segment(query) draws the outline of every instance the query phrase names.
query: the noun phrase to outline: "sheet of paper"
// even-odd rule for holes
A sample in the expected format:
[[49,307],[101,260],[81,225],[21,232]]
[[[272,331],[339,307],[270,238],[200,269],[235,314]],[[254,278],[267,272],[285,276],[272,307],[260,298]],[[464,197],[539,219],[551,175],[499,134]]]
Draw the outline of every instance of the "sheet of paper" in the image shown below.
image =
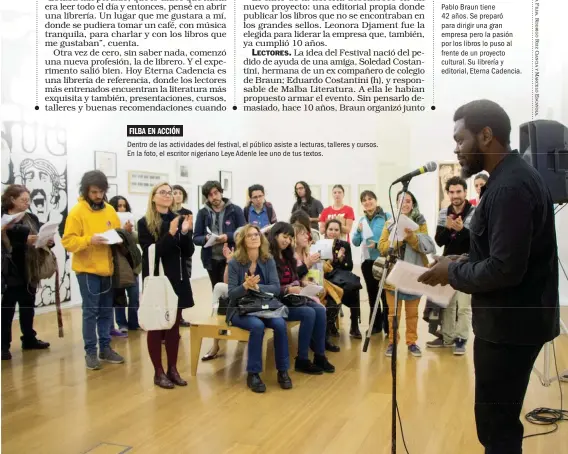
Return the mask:
[[373,232],[369,224],[366,220],[363,220],[362,223],[362,238],[365,240],[373,237]]
[[261,231],[264,235],[265,234],[270,231],[270,230],[274,224],[269,224],[271,225],[268,225],[262,228]]
[[299,294],[305,296],[310,297],[314,297],[321,293],[323,291],[323,287],[318,285],[312,284],[304,286]]
[[386,279],[387,283],[395,287],[401,292],[418,295],[425,295],[433,302],[444,308],[448,306],[451,300],[454,298],[456,292],[450,285],[444,286],[438,285],[434,287],[417,282],[419,277],[429,269],[399,260],[398,260],[389,274]]
[[333,240],[329,239],[324,239],[318,241],[310,247],[310,254],[319,253],[322,260],[331,260],[333,257]]
[[121,227],[125,227],[124,226],[127,222],[131,223],[134,228],[136,225],[135,219],[133,214],[128,212],[117,212],[121,225]]
[[59,222],[55,221],[49,221],[43,225],[40,229],[38,233],[38,237],[35,244],[35,248],[40,248],[46,246],[49,240],[53,240],[54,236],[58,230]]
[[413,221],[405,215],[401,214],[398,221],[396,232],[398,241],[403,241],[405,236],[405,229],[410,229],[414,231],[418,230],[419,226]]
[[102,237],[106,239],[108,245],[117,244],[122,243],[123,242],[121,238],[116,231],[116,230],[112,229],[100,234],[96,234],[96,236]]
[[217,238],[219,238],[219,235],[212,233],[209,227],[207,227],[207,232],[210,236],[209,239],[204,246],[204,248],[212,247],[216,242]]
[[25,212],[21,212],[13,215],[6,214],[2,215],[1,222],[1,226],[4,226],[12,222],[18,222],[25,214]]

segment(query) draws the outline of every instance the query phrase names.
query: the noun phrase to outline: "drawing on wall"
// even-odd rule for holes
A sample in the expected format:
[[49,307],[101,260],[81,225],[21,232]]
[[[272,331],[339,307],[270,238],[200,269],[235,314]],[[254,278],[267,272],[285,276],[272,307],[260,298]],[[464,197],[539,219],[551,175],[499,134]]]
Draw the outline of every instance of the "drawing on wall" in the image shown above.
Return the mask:
[[176,176],[175,181],[179,184],[185,184],[189,185],[191,182],[190,172],[190,168],[188,163],[183,163],[177,160],[176,165]]
[[441,209],[446,208],[450,205],[450,200],[448,195],[445,189],[446,182],[451,178],[455,176],[461,176],[461,166],[456,162],[443,162],[438,164],[438,178],[437,182],[438,188],[438,196],[437,201],[438,205],[436,215],[438,214]]
[[[70,270],[70,257],[61,244],[68,208],[67,159],[67,143],[65,130],[58,128],[26,123],[25,121],[3,121],[1,134],[2,142],[1,156],[2,162],[2,189],[11,184],[23,184],[30,192],[30,212],[36,215],[41,223],[52,221],[59,222],[59,229],[55,236],[55,245],[52,249],[56,256],[59,268],[59,282],[61,303],[71,301]],[[49,279],[43,280],[39,285],[35,303],[37,307],[55,304],[55,275]]]
[[131,194],[141,194],[148,195],[156,184],[168,181],[168,174],[148,172],[144,171],[128,170],[128,192]]
[[99,151],[95,151],[95,170],[99,170],[105,174],[108,178],[117,177],[117,158],[115,153],[111,152]]
[[365,191],[372,191],[376,196],[377,192],[376,185],[372,184],[360,184],[362,185],[358,185],[357,197],[356,198],[357,212],[359,216],[364,216],[365,214],[362,204],[360,201],[360,197],[362,192]]
[[[335,183],[337,184],[341,184],[342,187],[343,185],[344,191],[344,198],[343,203],[348,206],[352,206],[351,193],[351,186],[347,184]],[[327,198],[328,196],[327,205],[329,206],[333,205],[334,201],[333,196],[333,186],[335,186],[335,184],[328,186],[328,191]]]
[[223,189],[223,197],[230,199],[232,196],[232,172],[226,171],[222,171],[221,169],[220,174],[219,181]]

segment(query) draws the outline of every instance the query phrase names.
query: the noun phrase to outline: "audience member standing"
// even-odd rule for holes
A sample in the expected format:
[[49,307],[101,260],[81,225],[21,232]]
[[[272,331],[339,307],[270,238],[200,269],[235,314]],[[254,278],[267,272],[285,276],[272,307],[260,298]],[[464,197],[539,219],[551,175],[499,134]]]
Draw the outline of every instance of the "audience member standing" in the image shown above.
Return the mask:
[[298,181],[295,186],[295,193],[296,201],[293,206],[292,213],[293,213],[297,210],[304,210],[310,217],[311,228],[319,231],[319,219],[323,209],[322,202],[312,197],[312,193],[308,184],[303,181]]
[[[150,268],[148,250],[150,246],[155,245],[155,261],[152,267],[156,273],[159,268],[160,263],[178,298],[178,309],[173,327],[169,330],[155,331],[149,331],[147,335],[148,350],[155,370],[154,383],[158,386],[169,390],[175,385],[184,386],[188,383],[181,378],[177,368],[177,360],[180,340],[179,329],[182,310],[193,306],[194,302],[191,286],[185,264],[187,258],[192,256],[194,252],[194,246],[191,237],[192,220],[190,215],[178,215],[171,210],[173,199],[173,192],[171,186],[165,182],[155,186],[150,195],[146,215],[138,221],[138,229],[139,241],[143,251],[143,280],[148,276]],[[167,373],[163,369],[161,356],[162,350],[162,338],[164,338],[168,364]]]
[[274,209],[271,203],[265,200],[265,191],[263,186],[258,184],[248,187],[248,193],[250,200],[244,210],[244,217],[246,222],[257,226],[262,229],[277,222],[277,217]]
[[335,219],[341,223],[341,239],[350,242],[350,233],[355,217],[354,211],[352,207],[344,204],[345,191],[343,186],[338,184],[332,188],[333,204],[324,209],[320,215],[319,220],[319,225],[320,233],[325,234],[325,227],[328,220]]
[[[216,181],[207,181],[202,188],[202,195],[208,199],[205,206],[198,211],[195,224],[193,240],[196,246],[202,246],[201,253],[201,259],[204,267],[208,272],[212,288],[218,283],[223,282],[226,260],[223,253],[223,247],[226,242],[231,249],[235,247],[234,235],[237,229],[245,225],[245,221],[242,209],[223,196],[223,189],[220,183]],[[212,234],[219,235],[213,246],[205,247]]]
[[[121,227],[120,221],[113,207],[104,201],[108,187],[107,178],[101,171],[96,170],[85,173],[82,177],[78,202],[70,211],[66,221],[62,244],[67,251],[73,254],[71,267],[76,274],[82,299],[83,333],[86,355],[86,367],[91,370],[101,369],[100,360],[112,363],[123,363],[125,359],[112,349],[110,332],[113,321],[113,307],[114,293],[112,285],[112,279],[114,268],[111,251],[106,239],[98,234]],[[99,355],[97,358],[97,339],[99,344]]]

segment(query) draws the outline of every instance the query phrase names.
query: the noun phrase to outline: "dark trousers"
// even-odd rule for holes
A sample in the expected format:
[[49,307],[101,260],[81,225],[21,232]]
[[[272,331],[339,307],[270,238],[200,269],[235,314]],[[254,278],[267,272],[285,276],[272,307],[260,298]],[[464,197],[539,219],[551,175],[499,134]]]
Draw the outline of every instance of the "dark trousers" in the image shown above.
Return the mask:
[[33,324],[35,312],[35,306],[36,288],[25,285],[7,287],[2,297],[1,320],[1,349],[4,351],[10,349],[12,338],[12,324],[15,313],[16,303],[19,307],[19,321],[22,334],[21,339],[22,343],[33,343],[36,339],[36,333],[33,328]]
[[350,308],[350,317],[352,326],[358,326],[359,322],[360,314],[360,299],[359,290],[344,290],[344,292],[342,300],[342,304]]
[[[361,266],[363,276],[366,286],[370,306],[369,323],[376,304],[380,282],[373,277],[372,268],[374,261],[372,260],[364,260]],[[382,303],[382,307],[379,305],[374,325],[372,328],[374,331],[381,332],[383,329],[385,333],[389,333],[388,326],[388,308],[386,300],[386,293],[384,288],[381,295]]]
[[219,260],[211,259],[211,269],[207,270],[211,282],[212,288],[218,283],[222,283],[224,280],[224,273],[227,261],[225,259]]
[[522,454],[523,426],[519,418],[533,365],[543,345],[533,346],[524,346],[492,343],[476,337],[474,341],[475,391],[475,413],[478,439],[485,448],[485,454]]

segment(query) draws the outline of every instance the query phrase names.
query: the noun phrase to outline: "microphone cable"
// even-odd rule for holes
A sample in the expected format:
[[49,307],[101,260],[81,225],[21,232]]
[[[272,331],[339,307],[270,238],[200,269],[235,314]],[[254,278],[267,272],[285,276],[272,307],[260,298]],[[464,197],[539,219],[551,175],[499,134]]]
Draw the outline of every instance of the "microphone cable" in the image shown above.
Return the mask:
[[560,393],[560,410],[548,408],[547,407],[537,408],[529,412],[525,415],[525,419],[529,422],[536,425],[550,425],[554,426],[552,429],[546,432],[533,434],[524,436],[523,439],[550,434],[556,432],[559,427],[559,423],[563,421],[568,421],[568,411],[563,409],[563,396],[562,387],[559,375],[556,357],[554,340],[552,341],[553,353],[556,372]]

